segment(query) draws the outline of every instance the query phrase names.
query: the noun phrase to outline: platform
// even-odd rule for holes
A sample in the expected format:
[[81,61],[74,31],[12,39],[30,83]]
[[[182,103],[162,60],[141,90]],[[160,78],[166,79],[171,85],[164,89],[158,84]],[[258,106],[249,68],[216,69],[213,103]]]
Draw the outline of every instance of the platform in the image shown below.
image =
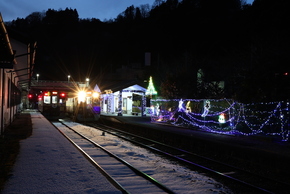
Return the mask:
[[25,125],[28,123],[20,118],[24,115],[31,114],[32,132],[30,136],[20,141],[20,150],[15,163],[10,174],[10,177],[6,183],[2,192],[3,194],[20,193],[121,193],[84,157],[51,123],[38,112],[29,110],[28,110],[21,113],[15,121],[20,120]]

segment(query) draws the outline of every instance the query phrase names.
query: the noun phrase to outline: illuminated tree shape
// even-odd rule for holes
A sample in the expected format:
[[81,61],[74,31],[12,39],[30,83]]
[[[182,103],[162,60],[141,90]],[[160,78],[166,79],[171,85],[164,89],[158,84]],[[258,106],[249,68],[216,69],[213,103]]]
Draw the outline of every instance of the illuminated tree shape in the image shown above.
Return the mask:
[[149,84],[145,94],[148,95],[152,96],[153,95],[157,95],[157,90],[156,92],[155,88],[153,84],[152,77],[151,75],[149,79]]

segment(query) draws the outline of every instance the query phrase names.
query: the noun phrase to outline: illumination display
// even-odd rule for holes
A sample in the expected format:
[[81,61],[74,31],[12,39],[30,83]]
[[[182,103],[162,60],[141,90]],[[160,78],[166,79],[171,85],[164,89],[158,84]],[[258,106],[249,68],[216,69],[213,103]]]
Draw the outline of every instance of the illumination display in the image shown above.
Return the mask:
[[207,100],[206,99],[204,107],[204,111],[202,115],[200,116],[205,117],[206,117],[209,111],[210,107],[210,102],[211,101]]
[[179,102],[178,109],[179,112],[184,111],[182,98]]
[[187,114],[189,112],[191,112],[190,101],[188,101],[186,105],[186,110]]
[[153,83],[152,76],[150,76],[149,80],[149,84],[147,89],[145,95],[151,95],[149,96],[156,95],[157,95],[157,91],[156,91],[154,86]]
[[[168,124],[179,126],[193,127],[201,130],[215,133],[237,135],[243,135],[247,136],[251,135],[262,134],[280,137],[282,141],[288,141],[289,135],[288,123],[289,117],[289,102],[283,102],[255,103],[247,104],[239,103],[233,100],[227,99],[223,99],[219,100],[211,99],[206,100],[202,99],[198,100],[194,99],[176,99],[172,100],[160,99],[151,99],[151,109],[156,111],[151,114],[151,120],[154,122],[165,122]],[[186,108],[183,107],[186,102]],[[158,114],[155,113],[158,108]]]
[[220,114],[218,119],[219,123],[224,124],[222,123],[226,123],[225,119],[225,115],[226,114],[222,113]]

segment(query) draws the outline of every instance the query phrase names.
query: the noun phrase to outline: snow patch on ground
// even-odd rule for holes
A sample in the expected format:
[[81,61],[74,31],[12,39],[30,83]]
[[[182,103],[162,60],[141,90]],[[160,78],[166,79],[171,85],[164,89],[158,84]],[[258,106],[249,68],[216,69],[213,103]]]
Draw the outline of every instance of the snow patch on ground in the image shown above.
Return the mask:
[[71,123],[67,124],[71,127],[82,134],[91,139],[125,160],[137,168],[143,171],[169,188],[173,190],[177,193],[181,193],[185,194],[190,193],[232,193],[232,191],[225,186],[220,183],[212,178],[206,176],[202,174],[179,165],[145,149],[137,146],[131,143],[119,138],[113,136],[107,133],[105,135],[100,131],[93,128],[81,125],[77,123]]

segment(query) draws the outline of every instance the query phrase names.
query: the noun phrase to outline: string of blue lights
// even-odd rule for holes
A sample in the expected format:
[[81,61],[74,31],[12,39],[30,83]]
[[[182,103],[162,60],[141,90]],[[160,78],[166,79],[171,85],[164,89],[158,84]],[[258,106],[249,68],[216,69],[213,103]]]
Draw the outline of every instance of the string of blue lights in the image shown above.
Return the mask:
[[285,102],[283,101],[279,102],[257,103],[243,104],[230,99],[175,99],[171,100],[161,99],[151,99],[151,120],[154,122],[165,122],[174,125],[179,126],[194,127],[206,131],[214,133],[224,134],[249,136],[258,134],[275,136],[279,137],[283,141],[289,141],[289,102]]

